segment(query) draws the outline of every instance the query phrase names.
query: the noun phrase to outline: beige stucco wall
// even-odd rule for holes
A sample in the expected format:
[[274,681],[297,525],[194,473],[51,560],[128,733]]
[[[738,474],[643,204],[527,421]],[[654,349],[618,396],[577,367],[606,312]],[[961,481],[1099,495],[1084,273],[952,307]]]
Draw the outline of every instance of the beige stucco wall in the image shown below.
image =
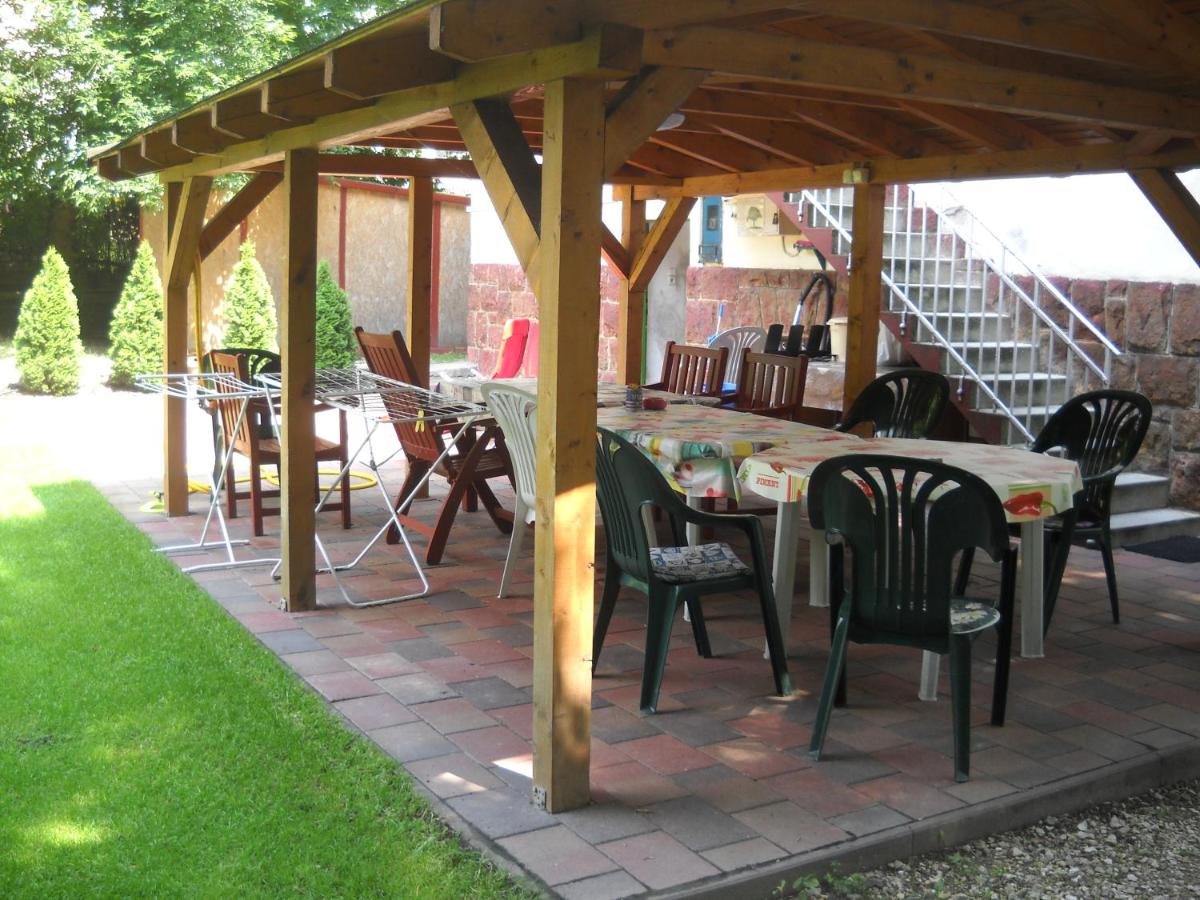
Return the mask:
[[[318,196],[318,257],[328,262],[336,278],[338,274],[339,228],[343,195],[346,203],[346,288],[350,299],[353,323],[371,330],[403,329],[405,323],[408,215],[407,199],[403,195],[351,188],[343,192],[338,183],[322,182]],[[470,272],[469,208],[459,203],[443,202],[441,236],[439,345],[452,347],[465,346]],[[266,274],[278,307],[283,289],[284,253],[284,196],[278,189],[266,198],[247,218],[247,237],[255,243],[256,255]],[[204,349],[221,346],[224,327],[219,308],[239,253],[242,232],[236,228],[203,263],[201,294]],[[143,231],[161,264],[165,244],[162,212],[143,214]],[[211,215],[228,199],[223,195],[211,198],[207,215]],[[193,326],[189,325],[189,350],[194,353]],[[189,317],[195,294],[189,287]]]

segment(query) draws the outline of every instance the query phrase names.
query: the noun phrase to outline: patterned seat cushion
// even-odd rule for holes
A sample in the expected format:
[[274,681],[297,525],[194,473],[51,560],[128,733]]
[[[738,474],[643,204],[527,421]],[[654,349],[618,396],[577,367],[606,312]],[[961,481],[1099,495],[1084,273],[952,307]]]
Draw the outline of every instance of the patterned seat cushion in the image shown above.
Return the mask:
[[710,543],[696,546],[670,547],[650,547],[650,562],[656,576],[664,582],[683,583],[719,577],[745,574],[751,571],[726,543]]
[[950,613],[952,632],[956,634],[966,634],[982,630],[997,623],[1000,618],[1000,612],[989,604],[978,601],[966,600],[952,600]]

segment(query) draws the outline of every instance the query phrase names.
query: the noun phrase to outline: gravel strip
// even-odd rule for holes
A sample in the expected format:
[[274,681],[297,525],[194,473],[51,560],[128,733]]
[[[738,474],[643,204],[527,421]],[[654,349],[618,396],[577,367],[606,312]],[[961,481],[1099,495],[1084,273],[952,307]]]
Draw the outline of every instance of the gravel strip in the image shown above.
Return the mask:
[[1057,900],[1090,900],[1094,898],[1135,898],[1139,900],[1200,897],[1200,782],[1193,781],[1157,790],[1123,801],[1103,804],[1067,816],[1049,817],[1032,826],[979,840],[953,850],[929,854],[862,873],[804,880],[792,886],[799,897],[860,898],[1053,898]]

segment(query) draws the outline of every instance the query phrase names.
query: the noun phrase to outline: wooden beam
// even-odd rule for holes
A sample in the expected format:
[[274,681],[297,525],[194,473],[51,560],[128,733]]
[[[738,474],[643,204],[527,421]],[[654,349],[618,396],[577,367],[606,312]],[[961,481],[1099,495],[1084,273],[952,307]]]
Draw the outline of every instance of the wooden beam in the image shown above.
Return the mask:
[[688,217],[695,202],[695,197],[678,197],[668,200],[650,232],[640,248],[633,263],[630,279],[630,291],[635,293],[645,291],[682,227],[686,225]]
[[692,121],[708,125],[721,134],[778,157],[799,164],[822,164],[846,158],[852,151],[827,139],[796,122],[757,120],[744,119],[732,122],[729,118],[702,116],[691,116]]
[[1016,14],[975,4],[943,0],[932,2],[928,0],[803,0],[794,4],[797,8],[828,15],[944,34],[1062,55],[1125,65],[1140,69],[1160,68],[1146,53],[1146,49],[1119,32],[1080,25],[1031,13]]
[[386,156],[375,154],[359,154],[329,153],[320,155],[318,164],[321,174],[349,176],[414,177],[454,177],[471,178],[478,177],[474,163],[470,159],[431,158]]
[[1149,46],[1148,56],[1162,55],[1172,60],[1179,71],[1193,78],[1200,74],[1200,25],[1190,12],[1176,9],[1161,0],[1067,0],[1071,5],[1091,16],[1100,15],[1118,27],[1110,29],[1115,37]]
[[606,177],[616,172],[661,124],[704,81],[704,71],[663,68],[648,68],[627,84],[611,102],[606,116],[604,173]]
[[261,90],[250,91],[219,100],[211,108],[211,122],[213,128],[230,136],[239,141],[263,137],[284,126],[287,120],[283,117],[267,113],[263,108],[263,96]]
[[231,143],[232,137],[213,128],[211,112],[207,110],[177,119],[171,126],[172,142],[182,149],[198,154],[211,154],[219,152]]
[[321,116],[358,108],[373,102],[368,99],[350,97],[344,93],[329,90],[325,84],[325,66],[288,73],[268,80],[262,90],[262,110],[266,113],[292,121],[311,121]]
[[602,82],[571,78],[546,84],[546,118],[541,219],[543,226],[539,311],[541,329],[537,429],[537,523],[543,539],[536,541],[534,587],[533,781],[535,803],[554,813],[584,806],[589,802],[591,647],[594,589],[596,375],[599,323],[599,257],[604,148],[604,96]]
[[447,0],[430,10],[429,31],[429,48],[458,60],[471,61],[530,51],[537,48],[578,40],[582,35],[577,0],[546,0],[533,4],[514,3],[509,0]]
[[539,242],[541,208],[542,173],[507,104],[498,100],[482,100],[453,107],[452,112],[485,187],[535,294],[540,271],[535,264]]
[[1128,172],[1130,176],[1159,214],[1183,247],[1198,265],[1200,265],[1200,204],[1175,173],[1168,170],[1154,169],[1139,169]]
[[150,132],[142,137],[140,147],[141,156],[157,166],[168,166],[184,164],[193,160],[196,154],[178,147],[172,140],[172,134],[170,129],[165,129],[154,132]]
[[777,0],[668,0],[664,2],[648,2],[644,0],[581,0],[581,16],[588,22],[613,22],[640,28],[665,28],[749,16],[759,13],[771,13],[793,6],[792,2]]
[[827,43],[786,36],[703,27],[647,32],[643,53],[645,64],[695,68],[706,67],[718,72],[890,96],[1056,118],[1097,122],[1122,127],[1158,127],[1186,134],[1200,133],[1200,101],[1185,97],[968,63],[941,57]]
[[408,262],[405,335],[416,373],[423,379],[423,385],[429,387],[431,341],[431,319],[433,279],[432,261],[434,208],[432,179],[425,177],[410,178],[408,200]]
[[205,225],[199,239],[197,247],[201,260],[206,259],[220,244],[274,189],[283,179],[281,174],[265,172],[256,175],[235,194]]
[[979,110],[967,110],[941,104],[931,104],[899,100],[897,105],[904,110],[991,150],[1008,150],[1031,149],[1060,146],[1058,142],[1027,126],[1010,116],[1000,115]]
[[362,42],[332,50],[324,56],[324,85],[327,89],[354,98],[374,98],[397,91],[453,80],[457,68],[454,60],[430,50],[426,33],[421,32]]
[[847,344],[843,393],[843,410],[848,410],[862,389],[875,378],[878,335],[882,292],[882,257],[884,233],[885,184],[856,184],[853,193],[852,267],[850,272]]
[[619,275],[623,281],[627,281],[630,275],[631,255],[622,241],[605,226],[601,225],[601,253],[611,266]]
[[[617,333],[616,369],[619,378],[623,384],[640,384],[644,382],[643,334],[645,325],[646,291],[632,291],[629,276],[629,272],[620,281]],[[615,188],[613,197],[622,203],[622,218],[621,241],[631,258],[637,256],[646,237],[645,227],[646,221],[645,201],[636,199],[633,187]]]
[[662,197],[678,194],[696,197],[717,194],[758,193],[773,190],[796,190],[807,187],[841,187],[848,169],[864,167],[869,171],[871,181],[879,183],[912,183],[1050,175],[1084,174],[1122,171],[1141,168],[1160,168],[1182,170],[1200,166],[1200,147],[1195,144],[1148,155],[1132,153],[1126,144],[1095,144],[1038,150],[1001,151],[993,153],[963,154],[903,160],[877,158],[859,163],[848,162],[822,166],[794,167],[729,175],[686,177],[680,188],[647,188],[639,195]]
[[[166,202],[167,240],[164,245],[164,343],[163,372],[168,373],[187,373],[188,307],[188,286],[195,262],[197,244],[204,220],[212,179],[207,177],[195,177],[181,183],[168,183]],[[164,506],[168,516],[186,515],[188,511],[188,481],[186,467],[187,404],[184,399],[167,397],[164,401]]]
[[122,148],[117,153],[119,166],[121,170],[137,175],[144,174],[154,171],[159,167],[142,155],[142,149],[140,140],[136,143]]

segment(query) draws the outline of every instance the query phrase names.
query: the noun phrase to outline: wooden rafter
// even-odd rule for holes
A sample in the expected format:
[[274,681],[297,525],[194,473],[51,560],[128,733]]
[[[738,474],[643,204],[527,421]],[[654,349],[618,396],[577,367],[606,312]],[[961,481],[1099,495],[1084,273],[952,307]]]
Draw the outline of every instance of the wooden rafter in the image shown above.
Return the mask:
[[430,50],[425,32],[373,40],[331,50],[323,58],[323,86],[330,90],[354,98],[374,98],[390,93],[453,79],[456,71],[456,61]]
[[1194,261],[1200,266],[1200,204],[1175,173],[1168,170],[1158,169],[1136,169],[1129,172],[1130,176],[1153,206]]
[[204,226],[198,241],[197,250],[202,260],[208,257],[220,244],[282,181],[282,173],[265,172],[257,175],[239,190]]
[[1174,61],[1179,70],[1194,78],[1200,75],[1200,23],[1187,14],[1173,8],[1161,0],[1067,0],[1071,5],[1092,16],[1099,14],[1118,28],[1113,30],[1113,34],[1147,44],[1149,55],[1161,54]]
[[615,173],[667,116],[678,108],[704,79],[705,72],[694,70],[683,70],[664,68],[649,68],[629,81],[626,86],[609,104],[606,115],[605,138],[605,176]]
[[639,292],[647,289],[650,281],[681,229],[686,223],[695,201],[695,197],[679,197],[669,200],[657,219],[650,233],[641,245],[633,262],[629,279],[631,292]]

